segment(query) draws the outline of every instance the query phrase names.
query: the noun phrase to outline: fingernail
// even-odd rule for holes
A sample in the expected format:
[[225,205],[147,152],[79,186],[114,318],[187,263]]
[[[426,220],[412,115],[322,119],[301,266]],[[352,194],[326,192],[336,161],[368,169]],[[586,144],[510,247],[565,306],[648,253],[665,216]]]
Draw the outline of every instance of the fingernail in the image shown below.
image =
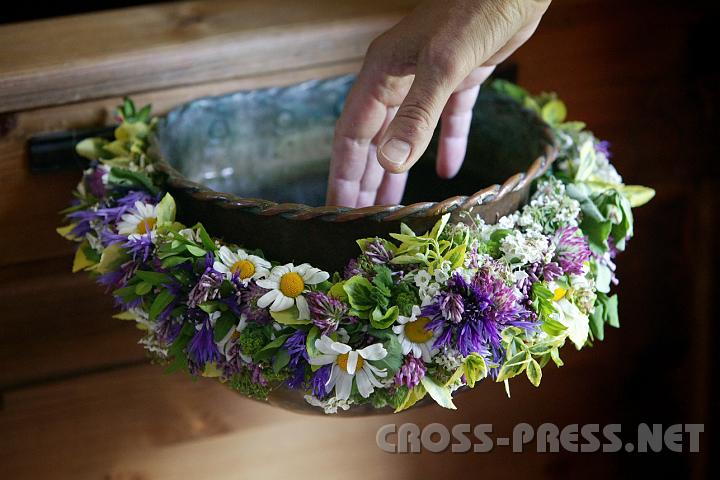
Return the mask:
[[396,138],[392,138],[381,147],[381,152],[386,159],[395,166],[400,166],[405,163],[408,158],[411,148],[407,142]]

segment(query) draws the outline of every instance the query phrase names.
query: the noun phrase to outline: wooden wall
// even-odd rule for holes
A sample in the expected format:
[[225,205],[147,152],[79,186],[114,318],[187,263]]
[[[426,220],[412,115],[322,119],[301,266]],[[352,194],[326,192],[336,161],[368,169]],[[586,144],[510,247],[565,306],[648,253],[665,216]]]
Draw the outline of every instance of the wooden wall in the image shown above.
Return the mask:
[[[493,423],[498,434],[507,435],[516,423],[623,423],[628,431],[640,423],[706,423],[706,433],[716,419],[717,397],[710,397],[709,384],[716,373],[714,335],[717,255],[718,168],[716,162],[718,68],[700,52],[714,28],[707,14],[691,3],[582,0],[555,2],[534,37],[510,60],[518,65],[519,82],[533,91],[554,90],[567,102],[570,116],[587,122],[599,136],[612,141],[616,164],[628,183],[652,185],[659,193],[652,203],[638,211],[636,238],[620,261],[622,330],[609,332],[604,343],[580,353],[567,350],[563,369],[546,369],[541,389],[518,381],[509,400],[500,386],[489,384],[459,398],[457,413],[431,407],[397,416],[352,420],[298,416],[243,399],[214,382],[164,374],[160,368],[146,364],[134,328],[112,318],[112,302],[84,276],[69,274],[72,247],[53,233],[78,173],[34,175],[27,170],[24,141],[33,133],[111,123],[111,110],[123,94],[132,93],[141,102],[152,101],[159,112],[193,97],[264,85],[282,84],[357,70],[364,47],[375,34],[392,24],[406,7],[405,2],[304,2],[280,19],[268,15],[282,0],[169,5],[64,19],[57,44],[37,53],[37,37],[52,36],[53,23],[41,22],[0,28],[0,168],[0,478],[210,479],[239,478],[449,478],[460,475],[549,478],[581,474],[587,478],[630,477],[642,471],[702,479],[710,474],[711,435],[704,434],[701,454],[643,455],[512,454],[506,446],[490,454],[388,455],[375,447],[376,427],[389,422]],[[211,47],[261,39],[268,33],[293,32],[306,40],[304,51],[272,51],[287,63],[267,55],[242,65],[190,69],[187,83],[180,74],[163,77],[156,72],[167,67],[183,72],[182,53],[200,52],[208,35]],[[166,25],[153,35],[159,52],[170,52],[171,64],[157,63],[140,53],[143,28],[118,51],[102,57],[97,42],[118,45],[112,35],[132,28],[136,21]],[[101,58],[107,71],[88,70],[87,86],[63,83],[64,74]],[[115,78],[127,61],[145,66],[133,77]],[[154,79],[147,91],[133,91],[131,78]],[[232,64],[232,51],[225,51],[223,61]]]

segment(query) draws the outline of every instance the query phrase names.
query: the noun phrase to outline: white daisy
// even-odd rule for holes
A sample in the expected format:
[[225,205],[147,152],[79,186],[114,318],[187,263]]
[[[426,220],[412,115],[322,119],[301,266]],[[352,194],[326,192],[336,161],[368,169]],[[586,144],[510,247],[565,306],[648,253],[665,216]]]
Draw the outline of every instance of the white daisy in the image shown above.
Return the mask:
[[329,392],[335,389],[337,400],[347,400],[351,393],[354,379],[359,392],[365,399],[373,392],[375,387],[382,388],[381,384],[376,377],[383,378],[387,376],[387,371],[371,365],[370,361],[381,360],[387,356],[387,351],[380,342],[358,350],[353,350],[349,345],[334,341],[325,334],[319,339],[315,341],[315,347],[322,354],[316,357],[311,357],[309,363],[316,365],[323,365],[332,364],[331,372],[324,389]]
[[434,336],[433,332],[425,329],[430,320],[428,317],[419,316],[421,312],[419,306],[415,305],[412,309],[411,317],[399,316],[397,321],[400,325],[393,326],[393,331],[398,337],[404,356],[411,352],[417,358],[421,358],[426,362],[430,362],[432,355],[437,352],[433,348]]
[[229,280],[235,277],[241,281],[245,286],[252,279],[264,278],[268,275],[271,264],[266,260],[260,257],[246,253],[244,250],[240,249],[233,251],[225,246],[221,246],[218,252],[217,258],[213,265],[213,269],[226,275]]
[[122,235],[127,235],[131,238],[138,238],[154,231],[157,220],[157,206],[139,201],[136,201],[132,210],[128,213],[122,215],[120,223],[118,225],[118,233]]
[[276,312],[288,309],[295,305],[299,312],[299,319],[310,319],[309,307],[303,294],[308,291],[307,286],[321,283],[329,278],[329,274],[306,263],[296,266],[291,263],[274,267],[267,279],[257,280],[257,286],[270,290],[257,301],[258,307],[263,308],[270,306],[270,310]]

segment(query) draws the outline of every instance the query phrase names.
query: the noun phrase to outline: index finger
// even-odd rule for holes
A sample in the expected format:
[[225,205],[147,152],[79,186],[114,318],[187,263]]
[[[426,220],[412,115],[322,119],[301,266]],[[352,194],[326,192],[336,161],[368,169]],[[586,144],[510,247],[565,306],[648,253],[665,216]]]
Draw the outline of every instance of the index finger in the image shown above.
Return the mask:
[[372,140],[382,127],[387,114],[387,106],[379,100],[377,89],[383,80],[382,74],[373,64],[366,61],[347,97],[343,111],[337,123],[334,135],[326,201],[327,205],[355,207],[359,195],[360,184],[368,159],[368,150]]

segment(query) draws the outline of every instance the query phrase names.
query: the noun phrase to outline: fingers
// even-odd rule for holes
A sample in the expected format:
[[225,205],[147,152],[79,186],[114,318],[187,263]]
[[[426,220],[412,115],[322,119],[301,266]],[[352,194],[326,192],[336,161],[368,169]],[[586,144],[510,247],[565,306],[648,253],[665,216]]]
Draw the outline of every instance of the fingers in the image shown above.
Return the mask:
[[444,178],[452,178],[459,172],[465,156],[472,115],[472,109],[477,98],[480,86],[477,85],[468,89],[455,92],[450,98],[443,112],[440,134],[436,170],[439,177]]
[[355,207],[360,207],[369,206],[375,204],[377,192],[381,184],[385,171],[379,163],[377,157],[377,143],[384,133],[387,127],[394,117],[398,107],[389,107],[387,111],[386,117],[383,125],[378,133],[371,143],[368,149],[368,155],[364,173],[360,185],[360,190]]
[[493,73],[495,66],[476,68],[464,79],[456,90],[451,96],[442,113],[438,155],[436,166],[437,174],[442,178],[452,178],[457,174],[461,167],[465,157],[469,132],[472,118],[472,111],[479,92],[480,85]]
[[393,205],[401,203],[408,175],[408,172],[405,172],[397,174],[388,172],[385,172],[380,186],[377,193],[375,204],[380,205]]
[[447,58],[437,58],[433,61],[425,61],[418,64],[415,78],[409,91],[399,108],[395,117],[388,127],[379,145],[378,156],[380,163],[388,172],[399,173],[407,171],[420,157],[427,147],[444,107],[453,91],[463,76],[455,66],[449,64]]
[[369,57],[366,63],[349,93],[342,113],[337,123],[333,143],[326,201],[327,205],[345,206],[352,207],[356,205],[360,192],[361,180],[365,172],[371,141],[382,127],[387,115],[387,107],[379,100],[375,90],[382,84],[382,74]]

